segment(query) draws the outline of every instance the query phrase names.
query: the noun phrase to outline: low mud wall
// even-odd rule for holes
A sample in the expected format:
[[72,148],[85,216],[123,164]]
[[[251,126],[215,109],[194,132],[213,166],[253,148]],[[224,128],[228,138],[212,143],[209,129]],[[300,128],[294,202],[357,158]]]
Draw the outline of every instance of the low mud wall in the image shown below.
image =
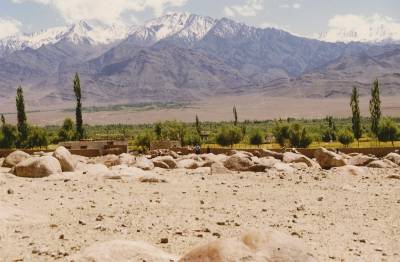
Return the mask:
[[[380,148],[339,148],[338,150],[346,154],[355,153],[361,153],[367,155],[374,155],[378,157],[383,157],[392,152],[399,150],[400,152],[400,147],[384,147]],[[312,158],[314,157],[314,153],[317,149],[296,149],[301,153],[306,156]],[[210,152],[214,154],[225,154],[233,149],[221,148],[210,148]],[[186,148],[174,148],[173,151],[182,153],[183,154],[187,154],[194,153],[194,150]],[[246,151],[252,153],[260,149],[240,149],[237,151]],[[271,151],[283,153],[283,149],[271,149]],[[207,148],[202,148],[200,153],[207,153]]]

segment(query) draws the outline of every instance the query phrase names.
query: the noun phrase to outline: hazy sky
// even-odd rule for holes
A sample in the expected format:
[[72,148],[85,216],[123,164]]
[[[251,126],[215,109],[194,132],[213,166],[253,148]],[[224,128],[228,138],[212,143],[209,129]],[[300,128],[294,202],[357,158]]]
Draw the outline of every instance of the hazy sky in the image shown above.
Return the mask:
[[389,30],[400,35],[400,0],[0,0],[0,38],[20,32],[31,32],[55,26],[68,24],[81,19],[99,19],[105,23],[118,23],[139,24],[154,17],[173,11],[186,11],[216,18],[227,17],[252,25],[265,27],[270,26],[281,28],[300,35],[311,36],[339,28],[361,30],[367,30],[371,25]]

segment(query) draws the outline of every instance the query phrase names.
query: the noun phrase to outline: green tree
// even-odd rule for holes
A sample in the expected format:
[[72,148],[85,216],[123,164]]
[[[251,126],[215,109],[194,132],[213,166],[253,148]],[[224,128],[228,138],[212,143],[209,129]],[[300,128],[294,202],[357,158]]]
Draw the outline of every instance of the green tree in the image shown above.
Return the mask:
[[1,114],[1,123],[3,127],[5,124],[5,118],[3,114]]
[[135,143],[137,146],[142,147],[143,150],[150,149],[151,145],[151,144],[155,139],[155,135],[153,131],[151,130],[144,130],[138,134],[136,138]]
[[154,127],[154,131],[157,137],[157,139],[159,139],[160,140],[162,136],[162,124],[161,122],[157,122]]
[[396,124],[392,119],[388,118],[383,118],[380,122],[378,128],[378,137],[379,141],[385,142],[389,142],[389,140],[392,144],[392,146],[394,146],[394,142],[397,138],[399,134],[399,132],[398,128]]
[[293,124],[295,125],[292,125],[289,131],[289,137],[290,145],[293,147],[302,148],[306,148],[312,143],[312,139],[311,136],[309,136],[306,130],[306,128],[302,127],[298,124]]
[[33,148],[38,147],[42,148],[43,147],[47,147],[49,143],[47,134],[46,133],[42,128],[35,127],[31,127],[30,130],[27,142],[28,147]]
[[73,140],[76,136],[74,128],[74,124],[71,118],[66,118],[63,123],[63,124],[58,133],[58,140],[61,141],[69,141]]
[[201,145],[202,143],[201,137],[200,136],[197,132],[197,129],[196,131],[192,130],[191,132],[188,132],[185,134],[184,145],[191,145],[189,146]]
[[288,144],[289,138],[289,133],[290,129],[289,125],[276,122],[276,123],[273,129],[273,134],[277,143],[282,147]]
[[237,126],[238,122],[238,116],[236,106],[234,106],[233,109],[234,121],[234,125]]
[[354,142],[354,136],[352,132],[348,129],[347,128],[339,131],[338,138],[339,142],[345,146],[346,147],[353,142]]
[[242,134],[241,129],[236,126],[233,126],[228,125],[221,127],[217,133],[216,137],[215,141],[216,139],[217,144],[221,145],[222,146],[228,146],[232,147],[235,144],[239,143],[242,139]]
[[29,128],[27,123],[27,119],[25,111],[25,105],[24,101],[23,90],[21,86],[20,85],[17,89],[16,101],[17,113],[17,123],[18,137],[17,146],[20,147],[24,147],[27,141],[29,133]]
[[264,141],[265,133],[260,129],[256,128],[256,129],[251,130],[249,136],[249,141],[251,145],[255,145],[259,146],[264,143]]
[[200,121],[198,117],[198,115],[196,115],[195,122],[195,124],[196,130],[199,136],[201,135],[201,125]]
[[360,114],[359,103],[359,96],[358,91],[356,87],[353,87],[352,95],[351,96],[351,100],[350,104],[352,113],[352,126],[353,134],[358,143],[358,148],[359,146],[359,140],[362,136],[361,116]]
[[80,81],[78,73],[76,73],[73,83],[73,86],[76,99],[77,103],[76,108],[76,138],[79,140],[83,138],[84,136],[83,122],[82,113],[82,108],[81,97],[82,99],[81,92]]
[[332,116],[328,116],[327,118],[326,116],[327,127],[323,130],[321,138],[322,138],[322,141],[327,142],[329,142],[336,141],[337,137],[337,134],[336,125]]
[[371,98],[369,106],[371,117],[371,130],[375,137],[378,137],[379,125],[380,120],[381,116],[381,106],[380,95],[379,84],[378,80],[374,80],[373,86],[371,90]]
[[16,145],[18,134],[17,129],[13,126],[9,124],[4,124],[1,129],[2,137],[0,141],[0,148],[7,149],[14,148]]

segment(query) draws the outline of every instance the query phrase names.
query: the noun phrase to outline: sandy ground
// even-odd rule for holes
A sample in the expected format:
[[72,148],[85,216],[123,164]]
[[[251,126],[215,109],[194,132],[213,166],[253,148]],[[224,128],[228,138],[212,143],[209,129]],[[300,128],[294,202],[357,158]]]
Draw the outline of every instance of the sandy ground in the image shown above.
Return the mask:
[[[88,113],[84,113],[84,122],[90,124],[106,124],[121,123],[126,124],[153,123],[159,121],[176,119],[187,122],[194,122],[196,113],[202,121],[228,121],[232,119],[232,107],[236,105],[240,121],[249,120],[259,120],[285,118],[289,117],[313,119],[316,118],[323,118],[329,115],[336,117],[350,117],[351,113],[349,103],[349,98],[321,99],[292,98],[278,97],[267,97],[260,95],[243,95],[241,96],[232,96],[216,97],[203,101],[195,102],[186,108],[176,109],[153,110],[140,112],[130,111],[115,111]],[[40,125],[61,124],[66,117],[74,118],[74,112],[65,112],[59,109],[54,109],[57,105],[34,107],[26,101],[26,110],[29,111],[40,109],[45,111],[29,113],[27,114],[29,122],[35,124]],[[400,117],[400,97],[382,97],[382,110],[384,115],[396,117]],[[361,114],[365,116],[369,116],[369,97],[360,97]],[[5,104],[0,106],[0,112],[15,112],[15,104]],[[7,121],[16,123],[16,114],[6,114]],[[74,102],[64,106],[64,108],[74,108]]]
[[[294,174],[280,177],[272,173],[244,173],[209,175],[209,168],[203,168],[198,170],[148,171],[161,173],[168,182],[156,184],[141,183],[132,177],[115,180],[106,180],[100,177],[78,174],[67,174],[39,179],[26,179],[0,173],[0,261],[50,261],[56,258],[68,261],[68,257],[96,242],[119,239],[142,240],[158,246],[168,252],[180,255],[194,246],[221,237],[236,236],[248,229],[271,227],[303,239],[320,261],[400,261],[400,180],[387,178],[388,174],[400,173],[400,169],[384,170],[371,170],[371,174],[364,177],[334,174],[330,171],[317,171],[313,174],[308,171],[298,171]],[[168,238],[168,244],[160,244],[160,238]]]

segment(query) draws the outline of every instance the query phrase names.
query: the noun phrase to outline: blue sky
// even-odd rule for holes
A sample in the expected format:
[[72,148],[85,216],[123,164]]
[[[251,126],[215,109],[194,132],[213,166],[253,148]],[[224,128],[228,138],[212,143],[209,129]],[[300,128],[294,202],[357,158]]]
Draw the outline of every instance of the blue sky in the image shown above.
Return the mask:
[[216,18],[227,17],[252,25],[265,27],[270,26],[281,28],[299,35],[310,36],[323,32],[327,32],[333,28],[351,28],[359,30],[367,30],[368,25],[382,26],[400,35],[400,0],[394,0],[249,0],[0,0],[0,38],[9,35],[22,32],[32,32],[51,27],[68,24],[81,19],[99,19],[106,23],[119,23],[138,24],[167,12],[178,11],[186,11]]

